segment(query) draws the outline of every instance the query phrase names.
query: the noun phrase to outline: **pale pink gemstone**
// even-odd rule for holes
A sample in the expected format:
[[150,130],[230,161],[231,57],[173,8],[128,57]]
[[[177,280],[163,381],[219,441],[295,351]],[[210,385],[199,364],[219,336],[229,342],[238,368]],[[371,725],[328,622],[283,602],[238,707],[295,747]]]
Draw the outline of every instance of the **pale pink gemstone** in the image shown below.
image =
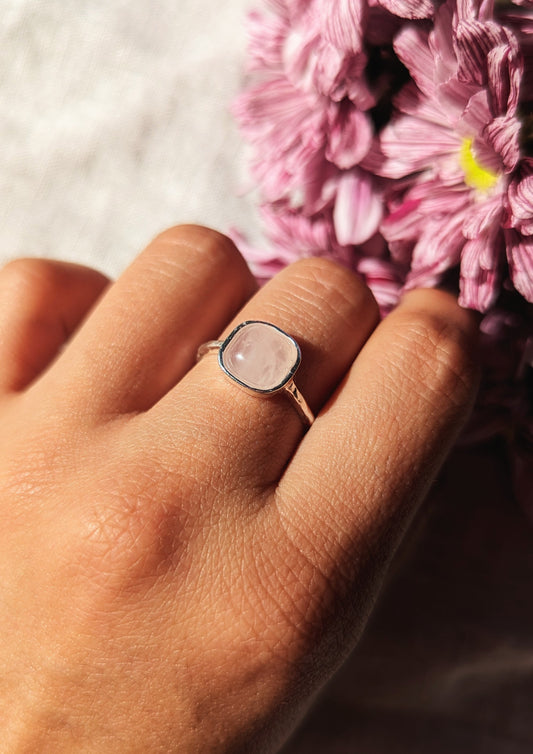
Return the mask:
[[299,351],[295,343],[290,337],[271,325],[260,322],[253,322],[243,326],[233,335],[221,354],[221,360],[224,367],[231,376],[246,386],[259,391],[270,391],[282,386],[294,371],[299,362]]

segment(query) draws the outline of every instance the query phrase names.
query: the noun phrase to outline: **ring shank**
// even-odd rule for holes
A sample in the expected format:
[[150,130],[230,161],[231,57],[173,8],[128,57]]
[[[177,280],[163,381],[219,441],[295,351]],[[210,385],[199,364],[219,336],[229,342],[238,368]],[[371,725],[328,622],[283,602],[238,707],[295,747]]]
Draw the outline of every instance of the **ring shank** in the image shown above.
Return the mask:
[[213,352],[218,352],[224,341],[213,340],[202,344],[197,350],[197,354],[196,361],[198,362],[202,357],[208,353]]
[[[295,384],[292,378],[283,386],[282,390],[287,393],[291,399],[298,414],[306,427],[310,427],[313,423],[315,418],[305,399],[300,392]],[[198,348],[197,355],[197,362],[206,355],[211,353],[216,354],[225,341],[213,340],[203,344]]]
[[295,407],[303,422],[309,427],[313,424],[315,417],[304,398],[292,380],[284,386],[284,389],[292,399]]

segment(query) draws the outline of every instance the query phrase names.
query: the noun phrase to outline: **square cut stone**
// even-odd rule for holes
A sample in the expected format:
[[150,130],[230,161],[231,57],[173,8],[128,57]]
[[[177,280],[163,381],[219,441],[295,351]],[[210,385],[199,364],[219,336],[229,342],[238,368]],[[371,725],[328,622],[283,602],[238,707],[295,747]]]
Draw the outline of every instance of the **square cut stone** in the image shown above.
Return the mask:
[[231,333],[221,346],[219,356],[220,365],[229,376],[245,387],[255,391],[269,393],[280,389],[291,379],[300,363],[300,350],[295,340],[274,325],[258,321],[249,321],[241,324]]

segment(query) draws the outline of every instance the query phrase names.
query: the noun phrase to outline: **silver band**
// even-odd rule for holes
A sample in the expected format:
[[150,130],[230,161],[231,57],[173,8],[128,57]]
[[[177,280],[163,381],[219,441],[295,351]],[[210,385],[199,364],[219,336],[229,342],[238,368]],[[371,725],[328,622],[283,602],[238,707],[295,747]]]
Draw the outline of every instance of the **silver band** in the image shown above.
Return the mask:
[[[302,421],[306,427],[310,427],[315,418],[305,399],[300,392],[294,382],[294,375],[299,365],[301,356],[299,346],[293,338],[276,326],[266,322],[254,321],[247,321],[238,326],[225,340],[214,340],[206,342],[199,347],[197,354],[197,360],[210,353],[218,355],[219,365],[224,373],[242,388],[249,392],[261,395],[270,395],[283,391],[289,396]],[[250,326],[254,326],[261,333],[268,333],[270,338],[278,341],[277,346],[281,345],[289,354],[293,353],[293,361],[288,364],[285,373],[271,385],[267,384],[258,385],[250,383],[245,376],[232,367],[231,356],[232,347],[235,351],[238,337],[242,338],[245,328],[251,331]],[[253,353],[249,358],[253,361]],[[241,353],[241,361],[245,361]]]
[[198,348],[197,355],[197,362],[205,355],[210,352],[218,352],[223,343],[223,341],[212,340],[207,342],[203,344]]
[[292,379],[291,379],[284,389],[289,394],[293,401],[295,407],[303,422],[309,427],[313,424],[315,418],[305,399],[300,392]]

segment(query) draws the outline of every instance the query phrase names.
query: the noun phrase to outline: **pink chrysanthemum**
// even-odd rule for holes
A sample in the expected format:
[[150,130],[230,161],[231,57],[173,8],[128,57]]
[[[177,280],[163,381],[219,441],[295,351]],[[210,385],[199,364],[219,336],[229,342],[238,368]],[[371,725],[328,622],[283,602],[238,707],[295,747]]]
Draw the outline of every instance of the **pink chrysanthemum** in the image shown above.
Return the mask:
[[[264,203],[265,226],[271,240],[271,248],[260,253],[249,250],[249,257],[257,274],[263,278],[299,255],[323,254],[341,259],[355,267],[367,255],[365,249],[354,253],[354,248],[370,242],[371,249],[377,246],[373,240],[383,216],[381,181],[359,166],[372,147],[374,136],[374,113],[391,88],[387,56],[380,60],[380,46],[389,46],[402,21],[390,12],[391,8],[408,18],[430,18],[439,3],[390,0],[367,2],[360,0],[314,0],[304,2],[270,0],[266,11],[252,13],[250,19],[251,48],[249,69],[256,81],[235,104],[236,115],[253,151],[251,166],[254,179],[259,185]],[[328,244],[322,247],[309,243],[316,229],[328,226]],[[396,271],[388,277],[396,281],[396,304],[401,284]],[[382,306],[390,308],[392,297],[389,285]],[[377,295],[383,290],[383,275],[378,275]],[[280,233],[280,228],[291,229],[291,233]],[[375,75],[367,75],[371,67]]]
[[381,228],[393,255],[411,267],[406,287],[437,284],[446,270],[460,264],[461,272],[460,303],[484,312],[495,303],[507,274],[507,262],[513,286],[528,300],[533,301],[533,162],[521,152],[522,123],[517,113],[522,79],[523,63],[516,37],[507,29],[492,21],[479,21],[471,16],[452,15],[447,4],[437,14],[435,25],[431,32],[411,26],[404,28],[395,39],[395,52],[412,75],[412,81],[402,90],[395,103],[398,113],[380,135],[380,156],[374,167],[383,177],[402,179],[400,192],[394,183],[389,194],[389,213]]
[[356,166],[368,152],[372,144],[373,128],[366,111],[376,103],[363,74],[367,61],[363,38],[366,3],[339,2],[271,0],[270,11],[252,14],[250,20],[251,44],[250,71],[256,74],[259,81],[236,102],[235,111],[244,133],[253,146],[252,173],[261,188],[264,200],[270,203],[280,203],[289,213],[301,207],[308,216],[321,211],[331,204],[339,174]]

